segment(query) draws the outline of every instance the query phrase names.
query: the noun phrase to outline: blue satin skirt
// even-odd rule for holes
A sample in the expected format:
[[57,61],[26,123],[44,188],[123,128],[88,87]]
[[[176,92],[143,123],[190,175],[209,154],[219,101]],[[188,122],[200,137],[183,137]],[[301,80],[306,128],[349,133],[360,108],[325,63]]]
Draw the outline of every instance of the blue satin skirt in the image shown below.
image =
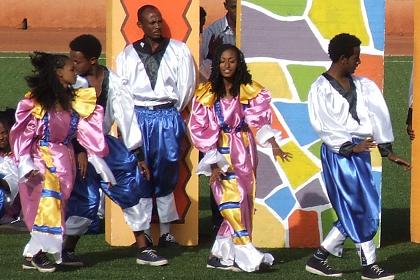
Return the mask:
[[87,176],[83,180],[79,174],[76,176],[76,180],[72,194],[68,202],[67,211],[67,217],[72,216],[78,216],[85,217],[94,221],[96,220],[100,197],[99,189],[101,188],[106,195],[123,209],[131,207],[139,203],[140,197],[140,190],[139,186],[143,179],[137,167],[137,160],[135,156],[132,152],[128,151],[122,141],[112,136],[106,135],[105,137],[109,150],[109,154],[104,159],[112,171],[118,184],[109,187],[108,183],[102,182],[101,178],[96,172],[92,165],[88,164]]
[[[371,159],[369,152],[365,152],[351,155],[350,157],[346,157],[332,151],[324,144],[322,144],[321,151],[321,155],[323,171],[323,176],[330,201],[338,216],[338,220],[335,225],[342,233],[356,243],[361,243],[372,240],[378,230],[380,209],[380,196],[376,187],[372,176]],[[359,139],[352,142],[357,143]]]
[[175,108],[151,110],[141,107],[136,106],[135,110],[137,118],[144,140],[144,149],[145,159],[151,171],[152,176],[150,181],[143,180],[141,187],[141,195],[143,198],[160,197],[166,196],[173,192],[177,183],[179,175],[179,153],[181,140],[185,132],[185,124],[180,114]]

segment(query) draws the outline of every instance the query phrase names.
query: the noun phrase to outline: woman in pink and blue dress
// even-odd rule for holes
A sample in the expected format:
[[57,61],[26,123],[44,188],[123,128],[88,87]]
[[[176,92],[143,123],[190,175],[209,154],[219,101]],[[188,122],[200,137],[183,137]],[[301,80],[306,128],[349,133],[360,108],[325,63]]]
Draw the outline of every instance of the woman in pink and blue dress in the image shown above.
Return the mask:
[[260,270],[264,267],[271,266],[274,259],[271,254],[261,252],[254,247],[251,241],[253,202],[255,190],[255,179],[257,162],[256,143],[250,127],[256,128],[256,139],[261,146],[272,147],[273,155],[284,160],[290,160],[291,154],[281,150],[277,142],[282,134],[271,127],[270,92],[254,81],[248,71],[242,52],[235,46],[226,43],[218,48],[212,63],[212,70],[209,82],[199,85],[194,97],[189,125],[192,142],[205,155],[198,165],[198,174],[203,174],[210,177],[211,188],[220,212],[224,219],[218,232],[208,260],[207,267],[234,271],[241,270],[249,272]]
[[103,116],[103,111],[101,107],[96,105],[96,95],[94,89],[82,89],[92,94],[75,92],[71,86],[76,80],[76,76],[73,63],[67,56],[35,52],[31,57],[31,62],[34,67],[33,74],[26,78],[30,91],[18,104],[16,112],[16,122],[10,132],[10,143],[18,165],[19,190],[25,223],[29,230],[31,236],[29,241],[26,245],[23,254],[24,258],[23,269],[36,269],[42,272],[53,272],[56,268],[55,264],[49,260],[47,253],[52,255],[56,263],[61,263],[61,256],[63,237],[65,229],[64,211],[75,180],[76,170],[72,140],[76,138],[79,143],[88,151],[89,159],[106,182],[116,182],[102,158],[107,155],[108,151],[102,130]]

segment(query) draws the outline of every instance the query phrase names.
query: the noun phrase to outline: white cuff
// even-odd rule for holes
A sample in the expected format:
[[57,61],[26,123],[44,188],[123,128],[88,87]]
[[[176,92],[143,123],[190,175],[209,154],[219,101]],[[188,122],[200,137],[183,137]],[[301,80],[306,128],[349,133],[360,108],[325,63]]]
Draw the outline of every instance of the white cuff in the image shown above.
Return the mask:
[[337,227],[334,226],[330,231],[321,244],[321,246],[325,249],[331,254],[337,257],[342,257],[343,252],[343,248],[346,237],[339,231]]
[[281,131],[277,130],[272,128],[271,125],[268,124],[263,126],[257,131],[256,135],[256,139],[259,144],[263,147],[271,147],[271,146],[267,141],[273,137],[274,137],[277,142],[279,142],[281,138]]
[[73,236],[76,235],[80,236],[84,234],[89,230],[89,226],[91,225],[92,221],[93,220],[84,217],[78,216],[71,216],[67,218],[65,225],[66,225],[65,234]]
[[26,181],[25,175],[26,175],[32,171],[37,169],[36,168],[32,159],[29,155],[25,155],[25,156],[20,157],[19,161],[18,170],[18,178],[19,182],[23,182]]
[[[355,244],[359,257],[360,257],[361,265],[365,266],[366,265],[370,265],[376,262],[376,246],[373,240],[369,241]],[[365,261],[367,263],[362,263]],[[362,254],[362,250],[363,252],[363,257]]]
[[205,153],[204,157],[201,160],[198,165],[197,170],[197,174],[200,175],[211,176],[212,172],[211,169],[211,165],[213,164],[217,164],[220,169],[225,173],[228,169],[230,165],[229,164],[223,155],[215,149],[214,149]]
[[105,161],[101,158],[95,155],[89,155],[88,157],[88,161],[94,166],[96,173],[100,175],[103,181],[108,182],[109,182],[113,185],[117,184],[116,183],[116,180],[113,174],[108,166]]

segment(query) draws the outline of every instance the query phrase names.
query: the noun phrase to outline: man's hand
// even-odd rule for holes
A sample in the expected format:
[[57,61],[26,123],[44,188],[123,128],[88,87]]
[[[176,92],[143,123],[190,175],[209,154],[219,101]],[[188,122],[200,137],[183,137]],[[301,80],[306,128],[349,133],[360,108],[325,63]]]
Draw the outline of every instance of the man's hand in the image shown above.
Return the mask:
[[411,168],[411,164],[398,156],[396,154],[392,153],[390,153],[387,157],[389,160],[403,167],[405,171],[406,170],[410,170]]
[[357,153],[368,152],[370,151],[370,149],[374,148],[377,146],[373,139],[371,138],[367,138],[352,148],[353,153]]
[[208,59],[212,60],[214,56],[216,50],[219,46],[223,44],[223,37],[218,35],[217,38],[215,34],[213,34],[210,39],[208,46],[208,53],[206,57]]
[[406,129],[407,133],[408,134],[411,141],[413,141],[415,138],[414,130],[413,130],[411,125],[409,124]]
[[145,161],[138,161],[138,167],[142,176],[148,181],[150,181],[150,177],[151,177],[150,171],[148,167],[148,166]]
[[84,180],[86,177],[88,162],[88,160],[86,152],[79,152],[77,155],[77,166],[79,174],[81,175]]

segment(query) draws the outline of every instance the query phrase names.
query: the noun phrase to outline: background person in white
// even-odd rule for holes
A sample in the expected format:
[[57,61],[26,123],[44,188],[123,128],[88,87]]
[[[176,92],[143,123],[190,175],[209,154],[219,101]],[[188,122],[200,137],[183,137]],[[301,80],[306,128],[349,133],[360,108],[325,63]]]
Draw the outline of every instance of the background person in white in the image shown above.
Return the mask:
[[202,35],[202,39],[200,47],[200,64],[199,69],[200,73],[203,78],[202,82],[206,82],[209,78],[211,71],[211,67],[213,56],[218,46],[223,44],[227,44],[236,45],[236,24],[237,4],[237,0],[227,0],[224,2],[224,6],[227,11],[225,16],[217,20],[210,25],[203,31]]
[[155,196],[160,224],[159,246],[173,246],[178,244],[170,233],[170,222],[179,219],[176,208],[173,192],[179,177],[179,146],[185,132],[185,124],[180,113],[190,101],[195,85],[195,72],[193,60],[189,48],[182,42],[162,37],[162,17],[160,11],[152,5],[144,5],[137,11],[138,25],[144,32],[143,38],[127,46],[117,58],[117,72],[128,86],[133,94],[135,110],[144,141],[144,149],[145,159],[151,171],[150,181],[145,181],[141,184],[142,194],[141,202],[143,206],[143,212],[146,216],[142,230],[150,233],[150,225],[153,205],[152,200]]
[[306,265],[306,270],[312,273],[324,276],[340,277],[342,273],[334,270],[327,264],[327,257],[331,254],[341,257],[345,238],[349,238],[355,243],[362,267],[362,279],[393,279],[394,275],[387,272],[376,263],[376,246],[373,241],[379,225],[380,197],[373,180],[371,162],[370,149],[378,147],[382,157],[386,157],[393,162],[409,169],[411,165],[393,153],[392,146],[394,139],[390,118],[387,106],[380,90],[374,82],[369,79],[352,75],[360,62],[360,47],[361,41],[353,35],[342,33],[331,39],[328,50],[332,63],[328,71],[324,73],[312,84],[308,98],[308,108],[311,125],[323,141],[321,148],[321,160],[325,185],[332,206],[337,214],[338,219],[322,243],[320,247],[308,261]]

